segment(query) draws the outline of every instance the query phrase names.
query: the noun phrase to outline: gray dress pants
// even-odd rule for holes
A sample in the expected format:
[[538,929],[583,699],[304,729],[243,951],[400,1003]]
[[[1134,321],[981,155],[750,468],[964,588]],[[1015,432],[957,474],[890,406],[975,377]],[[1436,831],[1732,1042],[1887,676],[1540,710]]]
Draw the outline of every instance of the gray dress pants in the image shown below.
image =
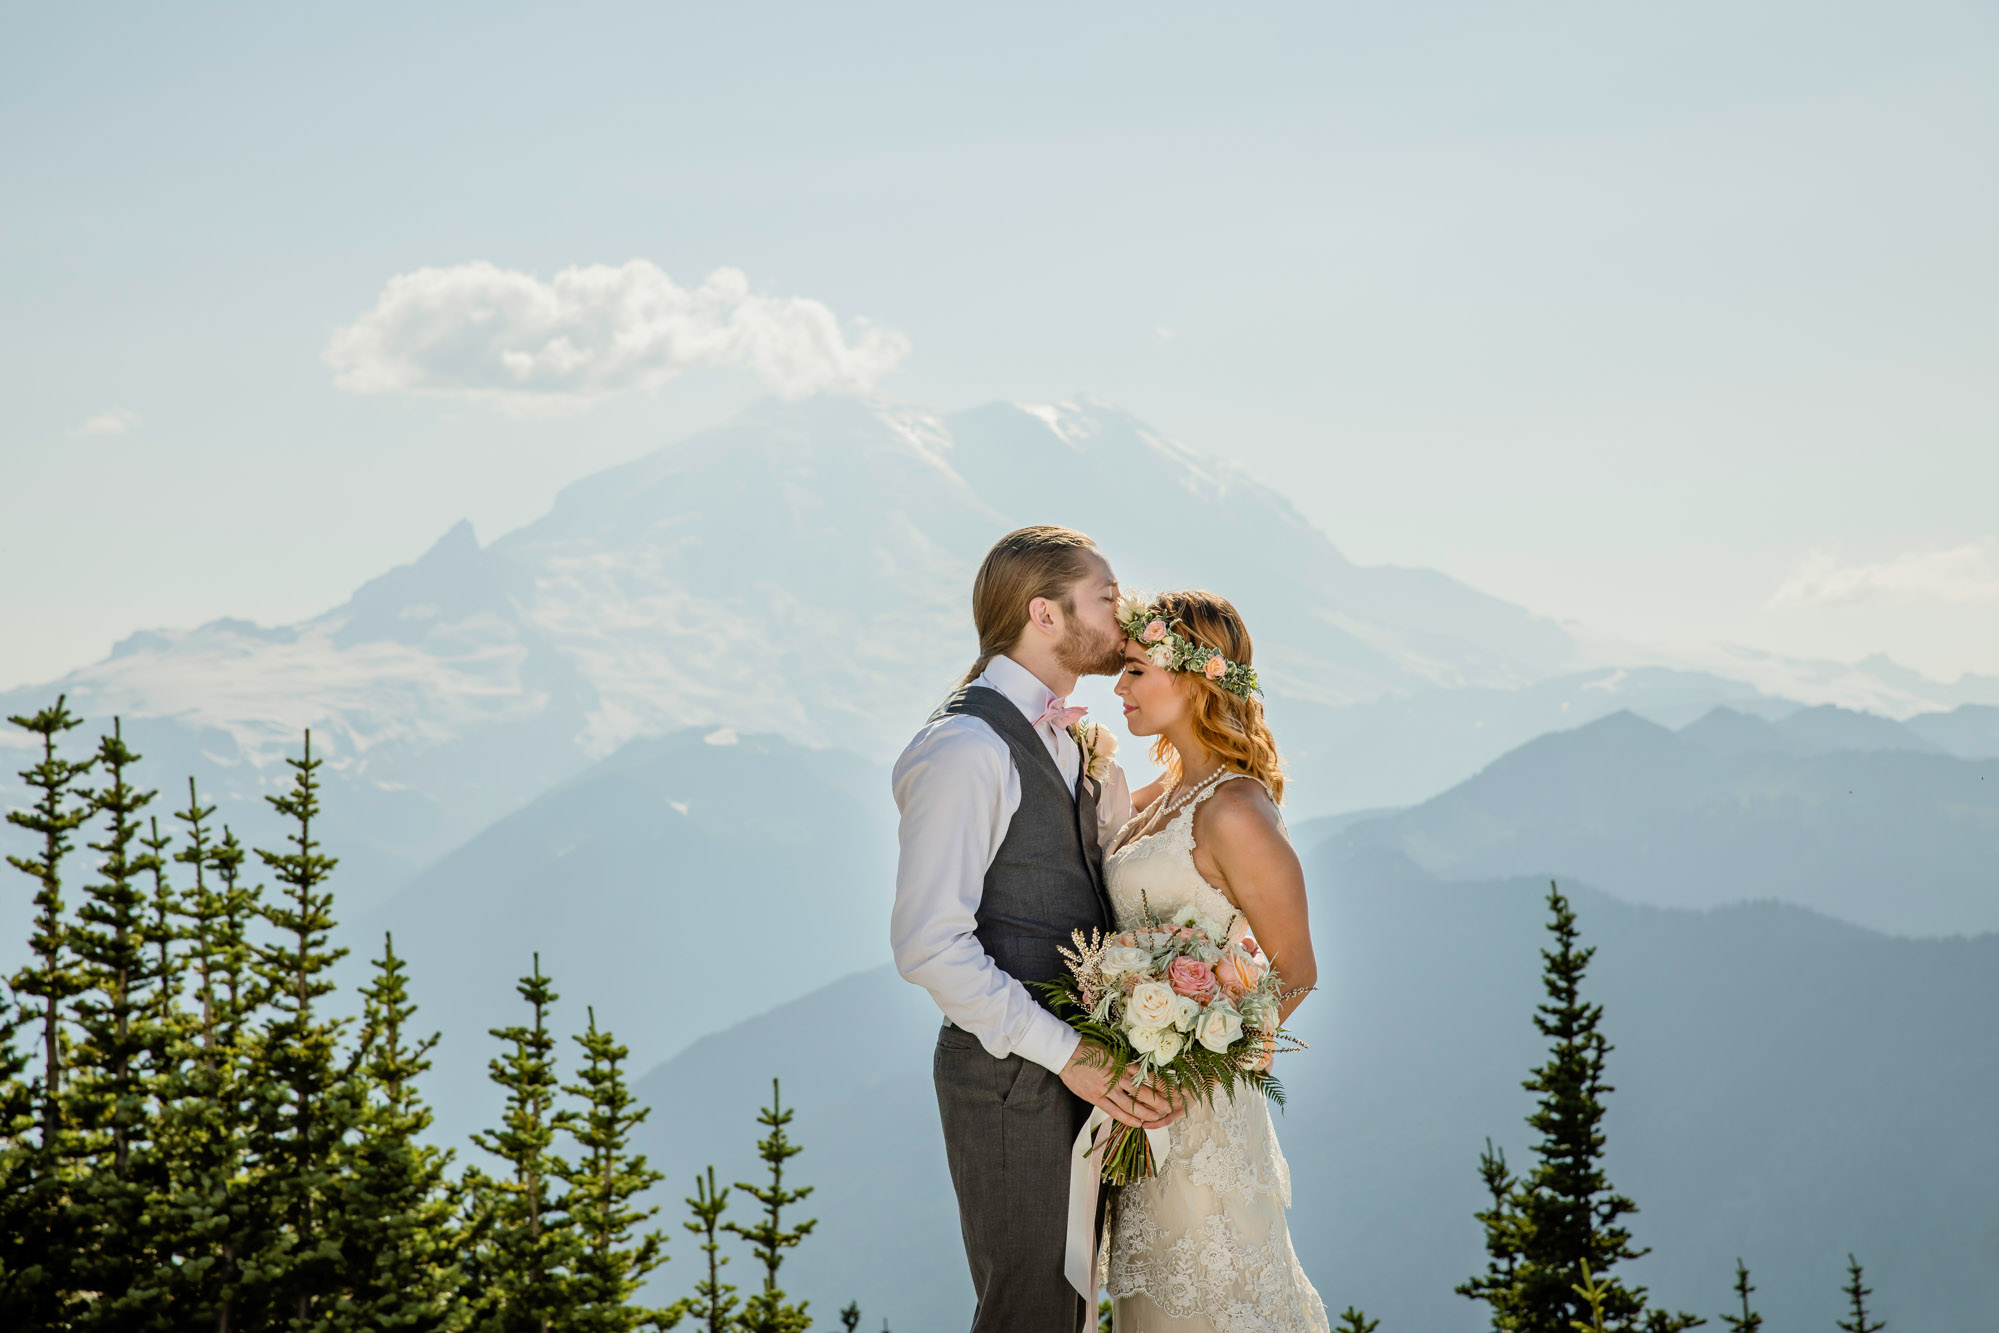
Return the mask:
[[1070,1154],[1074,1139],[1089,1114],[1089,1106],[1071,1093],[1054,1073],[1018,1055],[995,1060],[971,1033],[947,1024],[939,1035],[932,1065],[948,1162],[959,1204],[963,1236],[977,1301],[972,1333],[1078,1333],[1087,1305],[1064,1276]]

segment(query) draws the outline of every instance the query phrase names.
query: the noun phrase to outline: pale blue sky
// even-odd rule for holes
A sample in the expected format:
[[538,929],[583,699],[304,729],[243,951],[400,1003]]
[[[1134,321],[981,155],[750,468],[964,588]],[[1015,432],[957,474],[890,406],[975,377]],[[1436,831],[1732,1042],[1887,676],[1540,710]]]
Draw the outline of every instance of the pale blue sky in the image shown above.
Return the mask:
[[[55,676],[136,627],[313,614],[468,515],[486,539],[539,513],[560,484],[718,418],[762,389],[748,373],[706,369],[557,418],[517,419],[482,401],[341,391],[320,352],[401,273],[480,260],[548,280],[567,266],[647,260],[687,287],[731,265],[761,294],[806,297],[902,334],[911,350],[879,388],[939,408],[1095,393],[1280,485],[1356,559],[1433,565],[1528,606],[1627,639],[1689,646],[1724,639],[1799,655],[1891,654],[1940,675],[1999,666],[1999,9],[1922,4],[1039,6],[121,6],[7,7],[0,35],[0,686]],[[52,590],[46,553],[72,551]]]

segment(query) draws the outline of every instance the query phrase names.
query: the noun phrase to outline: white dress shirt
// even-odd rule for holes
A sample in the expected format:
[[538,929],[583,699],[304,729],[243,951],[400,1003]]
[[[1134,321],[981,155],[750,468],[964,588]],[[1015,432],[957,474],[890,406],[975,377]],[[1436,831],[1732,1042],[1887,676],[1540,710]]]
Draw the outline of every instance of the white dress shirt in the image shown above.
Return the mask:
[[[986,874],[1021,801],[1021,782],[1007,744],[983,719],[955,714],[925,724],[902,754],[893,770],[893,791],[901,814],[896,895],[891,918],[891,944],[899,974],[929,991],[947,1019],[975,1035],[996,1059],[1017,1053],[1059,1074],[1080,1040],[1072,1028],[1038,1004],[1022,983],[1000,970],[974,934]],[[1000,691],[1033,726],[1056,695],[1027,669],[1001,654],[971,683]],[[1098,803],[1098,838],[1106,843],[1132,814],[1127,779],[1114,762],[1105,777]],[[1035,727],[1067,782],[1074,788],[1082,761],[1080,748],[1067,730],[1046,723]]]

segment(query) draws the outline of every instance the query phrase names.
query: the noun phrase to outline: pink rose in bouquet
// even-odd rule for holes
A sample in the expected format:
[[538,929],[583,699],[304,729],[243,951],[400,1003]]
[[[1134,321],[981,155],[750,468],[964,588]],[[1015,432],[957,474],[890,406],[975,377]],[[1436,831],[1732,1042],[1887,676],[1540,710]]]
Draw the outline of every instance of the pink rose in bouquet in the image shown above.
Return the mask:
[[1188,955],[1173,958],[1167,969],[1166,978],[1172,989],[1179,995],[1205,1002],[1214,996],[1217,982],[1214,970],[1206,963]]

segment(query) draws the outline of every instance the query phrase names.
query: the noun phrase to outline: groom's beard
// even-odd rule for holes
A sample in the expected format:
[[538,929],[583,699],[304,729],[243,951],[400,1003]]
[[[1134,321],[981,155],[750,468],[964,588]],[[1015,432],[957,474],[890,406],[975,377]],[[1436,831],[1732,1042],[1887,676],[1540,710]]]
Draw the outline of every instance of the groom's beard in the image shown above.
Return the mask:
[[1072,623],[1056,648],[1057,659],[1064,669],[1082,676],[1117,675],[1124,667],[1124,636],[1115,630],[1108,638],[1100,640],[1092,636],[1079,625]]

